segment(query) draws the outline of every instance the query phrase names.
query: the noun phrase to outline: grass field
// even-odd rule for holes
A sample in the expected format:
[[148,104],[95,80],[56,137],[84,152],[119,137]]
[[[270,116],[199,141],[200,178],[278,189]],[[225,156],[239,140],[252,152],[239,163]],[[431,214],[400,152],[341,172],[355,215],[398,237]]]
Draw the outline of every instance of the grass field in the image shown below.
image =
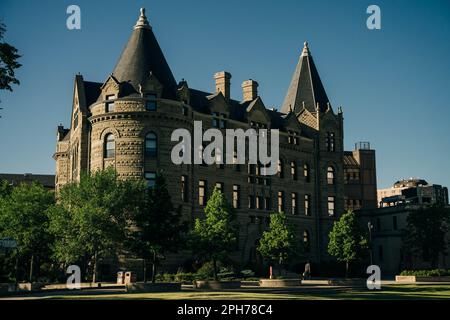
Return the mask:
[[214,291],[203,291],[183,290],[182,292],[168,293],[128,293],[116,292],[112,293],[104,292],[83,292],[83,294],[61,294],[55,295],[49,294],[37,298],[50,299],[100,299],[104,300],[117,299],[137,299],[176,300],[180,299],[187,300],[337,300],[397,300],[401,299],[405,300],[418,299],[450,299],[450,285],[387,285],[382,288],[382,290],[372,291],[361,289],[356,289],[329,287],[300,288],[280,289],[265,289],[261,288],[233,290],[216,292]]

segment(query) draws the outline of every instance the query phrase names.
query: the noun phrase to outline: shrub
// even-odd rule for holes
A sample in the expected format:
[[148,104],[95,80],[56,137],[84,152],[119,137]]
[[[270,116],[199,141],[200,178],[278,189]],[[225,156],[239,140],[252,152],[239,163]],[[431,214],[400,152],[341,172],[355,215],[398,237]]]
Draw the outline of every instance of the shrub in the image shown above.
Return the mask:
[[240,275],[244,278],[251,278],[255,276],[255,272],[251,270],[247,269],[246,270],[242,270],[240,271]]
[[206,262],[197,270],[196,275],[198,279],[206,280],[214,276],[214,270],[213,263],[211,262]]
[[157,274],[156,277],[156,281],[161,282],[174,282],[175,278],[175,275],[169,273],[165,273],[163,274]]
[[450,270],[440,269],[435,269],[431,270],[404,270],[399,274],[402,276],[409,276],[428,277],[429,277],[450,276]]
[[193,273],[177,273],[175,276],[175,281],[178,282],[187,283],[191,283],[196,279],[196,275]]

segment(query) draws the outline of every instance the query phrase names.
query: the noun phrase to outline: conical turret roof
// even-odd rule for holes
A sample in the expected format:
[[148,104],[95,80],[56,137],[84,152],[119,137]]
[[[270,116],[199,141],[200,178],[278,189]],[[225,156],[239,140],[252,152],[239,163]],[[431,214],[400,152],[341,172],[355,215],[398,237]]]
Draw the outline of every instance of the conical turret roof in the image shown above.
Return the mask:
[[150,25],[145,15],[145,9],[142,8],[139,18],[135,26],[132,34],[113,72],[113,76],[121,83],[129,83],[123,87],[123,95],[131,95],[139,92],[139,85],[143,83],[148,77],[151,72],[163,86],[163,97],[172,98],[176,95],[176,89],[177,85],[171,70],[158,43]]

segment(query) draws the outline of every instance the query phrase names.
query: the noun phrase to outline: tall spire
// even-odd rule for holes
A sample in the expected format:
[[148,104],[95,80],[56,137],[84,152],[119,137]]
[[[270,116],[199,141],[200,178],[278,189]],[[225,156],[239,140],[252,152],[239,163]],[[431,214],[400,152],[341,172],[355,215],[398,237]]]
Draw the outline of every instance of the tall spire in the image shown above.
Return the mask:
[[145,9],[141,8],[139,17],[129,40],[119,59],[117,64],[113,72],[113,76],[120,82],[124,84],[122,93],[124,96],[128,95],[139,94],[139,86],[144,83],[151,73],[163,85],[163,96],[169,98],[175,97],[177,87],[175,79],[145,15]]
[[316,105],[319,104],[321,112],[325,112],[329,101],[310,52],[308,42],[304,42],[303,48],[289,87],[283,103],[281,111],[287,114],[292,108],[296,114],[298,112],[304,107],[312,112],[316,112]]

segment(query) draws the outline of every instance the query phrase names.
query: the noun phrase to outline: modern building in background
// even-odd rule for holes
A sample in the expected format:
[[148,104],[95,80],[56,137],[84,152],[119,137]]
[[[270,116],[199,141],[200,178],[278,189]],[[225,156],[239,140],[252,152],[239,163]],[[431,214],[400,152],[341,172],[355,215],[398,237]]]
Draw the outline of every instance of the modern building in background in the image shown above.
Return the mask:
[[422,179],[414,178],[409,178],[398,181],[394,183],[393,187],[385,189],[379,189],[377,192],[378,206],[381,207],[395,206],[401,204],[416,204],[418,205],[427,204],[448,205],[449,201],[448,196],[448,188],[440,185],[432,184],[428,184],[428,182]]
[[[214,73],[213,92],[207,92],[189,87],[186,79],[176,82],[143,10],[129,40],[113,71],[104,82],[86,82],[80,74],[75,77],[74,92],[71,108],[71,122],[69,128],[58,126],[56,154],[56,189],[69,182],[79,180],[82,171],[91,172],[113,166],[121,178],[145,178],[151,188],[158,171],[165,176],[173,203],[182,210],[187,220],[203,217],[206,203],[214,187],[219,188],[236,210],[240,224],[240,248],[234,258],[243,263],[257,263],[256,247],[263,232],[268,226],[270,212],[283,211],[287,213],[307,251],[307,258],[315,262],[329,259],[327,252],[328,235],[333,224],[350,204],[355,207],[370,208],[376,206],[376,186],[375,153],[368,144],[360,144],[352,153],[344,152],[342,108],[335,110],[329,101],[307,43],[305,43],[281,109],[267,108],[258,92],[258,82],[251,79],[243,79],[242,92],[234,93],[230,90],[231,74],[225,71]],[[177,143],[171,141],[171,134],[176,129],[183,128],[192,133],[194,121],[202,121],[203,129],[216,128],[223,132],[227,129],[280,129],[280,158],[277,164],[278,172],[272,176],[263,176],[259,165],[221,164],[209,165],[174,165],[171,160],[171,150]],[[165,262],[181,263],[187,256],[179,255]],[[191,153],[203,151],[191,149]]]

